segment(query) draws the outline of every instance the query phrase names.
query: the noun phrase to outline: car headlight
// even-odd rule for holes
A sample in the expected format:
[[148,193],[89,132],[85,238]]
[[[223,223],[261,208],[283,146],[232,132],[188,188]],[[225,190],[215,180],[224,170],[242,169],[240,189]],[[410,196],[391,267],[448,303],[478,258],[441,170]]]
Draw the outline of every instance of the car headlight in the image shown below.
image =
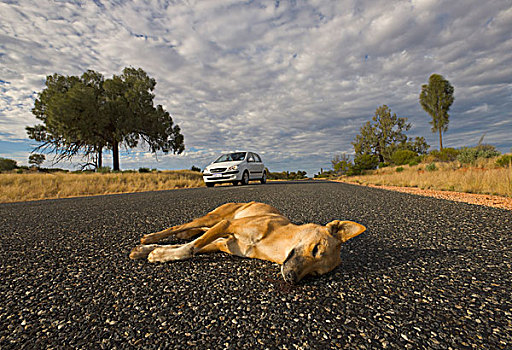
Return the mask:
[[208,175],[210,175],[210,173],[209,169],[205,168],[203,171],[203,174]]
[[239,166],[238,168],[238,165],[232,165],[234,166],[230,166],[227,170],[228,171],[233,171],[238,170]]

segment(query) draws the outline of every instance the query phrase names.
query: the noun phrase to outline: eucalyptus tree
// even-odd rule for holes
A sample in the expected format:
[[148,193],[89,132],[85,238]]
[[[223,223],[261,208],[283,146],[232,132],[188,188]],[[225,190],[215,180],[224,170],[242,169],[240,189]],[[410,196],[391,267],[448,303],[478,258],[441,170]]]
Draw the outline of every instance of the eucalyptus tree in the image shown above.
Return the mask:
[[45,89],[39,93],[32,112],[42,123],[26,129],[29,137],[42,143],[34,149],[56,154],[57,161],[79,155],[94,159],[96,167],[102,167],[102,152],[104,148],[111,150],[113,155],[113,170],[120,170],[119,153],[120,147],[130,148],[146,145],[153,154],[158,151],[180,153],[184,151],[184,139],[179,126],[174,124],[172,117],[161,105],[155,106],[153,100],[155,96],[153,92],[156,85],[155,79],[151,78],[141,69],[126,67],[121,74],[105,80],[100,73],[89,70],[79,77],[56,74],[47,77]]

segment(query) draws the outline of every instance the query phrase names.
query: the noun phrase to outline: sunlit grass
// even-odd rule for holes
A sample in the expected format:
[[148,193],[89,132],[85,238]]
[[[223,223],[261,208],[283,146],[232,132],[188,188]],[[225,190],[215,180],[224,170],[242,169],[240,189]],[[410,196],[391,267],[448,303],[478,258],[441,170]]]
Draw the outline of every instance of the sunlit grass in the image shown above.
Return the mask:
[[471,193],[488,194],[512,197],[512,166],[504,167],[498,167],[495,165],[496,159],[483,159],[471,166],[463,165],[458,162],[443,163],[439,162],[435,163],[436,170],[432,171],[426,170],[428,164],[422,164],[411,167],[407,165],[402,166],[403,171],[397,172],[395,167],[389,167],[372,171],[365,175],[339,178],[340,180],[362,184],[385,185],[405,187],[416,187],[422,189],[444,190]]
[[166,190],[180,188],[200,187],[204,186],[201,174],[187,170],[169,171],[146,173],[109,173],[105,174],[91,173],[48,173],[0,174],[0,202],[11,202],[80,196],[121,193]]

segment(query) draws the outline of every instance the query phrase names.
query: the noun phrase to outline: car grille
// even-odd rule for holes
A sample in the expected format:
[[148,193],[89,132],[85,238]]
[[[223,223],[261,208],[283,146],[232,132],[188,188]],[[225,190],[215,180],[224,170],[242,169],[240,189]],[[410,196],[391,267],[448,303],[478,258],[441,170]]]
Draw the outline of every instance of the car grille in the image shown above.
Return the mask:
[[225,168],[214,168],[210,169],[210,172],[213,173],[220,173],[225,171],[227,169]]

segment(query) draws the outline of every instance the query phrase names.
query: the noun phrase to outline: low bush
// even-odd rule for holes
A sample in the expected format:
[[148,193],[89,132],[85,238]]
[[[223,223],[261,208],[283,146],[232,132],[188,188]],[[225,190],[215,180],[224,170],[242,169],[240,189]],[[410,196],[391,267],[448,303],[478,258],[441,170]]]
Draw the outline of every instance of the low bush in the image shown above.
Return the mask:
[[502,155],[502,156],[496,160],[496,165],[500,167],[505,167],[512,166],[512,154],[511,154]]
[[414,166],[419,165],[419,162],[417,160],[413,160],[408,163],[408,164],[410,167]]
[[111,172],[111,168],[107,166],[103,166],[105,167],[100,167],[95,170],[99,173],[109,173]]
[[15,160],[4,158],[0,158],[0,171],[9,171],[13,170],[17,168],[17,163]]
[[394,170],[399,173],[404,171],[404,168],[402,167],[398,167]]
[[491,158],[499,156],[500,152],[492,145],[483,144],[475,147],[465,147],[460,149],[457,159],[460,163],[465,164],[474,164],[478,158]]
[[361,155],[357,155],[354,159],[354,167],[361,170],[371,170],[376,169],[379,164],[379,161],[377,156],[376,155],[366,154],[359,154]]
[[418,156],[416,152],[409,150],[396,150],[391,156],[391,161],[396,165],[403,165],[408,163],[416,159]]
[[433,171],[437,170],[436,164],[435,163],[431,163],[427,165],[425,169],[428,171]]
[[455,161],[461,151],[454,148],[444,148],[440,151],[438,150],[434,150],[429,153],[429,156],[433,157],[433,160],[441,162],[446,162]]
[[138,171],[140,173],[149,173],[152,171],[148,168],[142,167],[140,167]]

